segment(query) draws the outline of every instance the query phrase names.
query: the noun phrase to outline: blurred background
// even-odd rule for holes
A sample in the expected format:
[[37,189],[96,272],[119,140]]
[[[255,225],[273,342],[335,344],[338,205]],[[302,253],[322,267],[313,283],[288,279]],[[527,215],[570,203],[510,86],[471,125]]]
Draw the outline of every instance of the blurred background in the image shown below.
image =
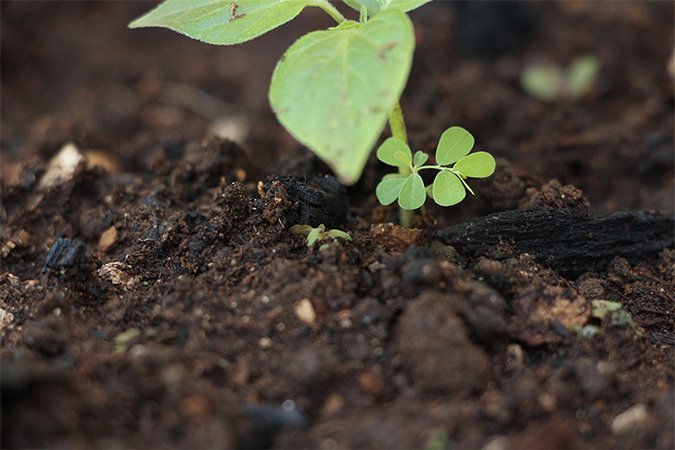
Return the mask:
[[[582,189],[597,212],[626,208],[673,211],[673,27],[674,4],[670,1],[561,1],[535,2],[470,2],[436,1],[412,13],[417,39],[414,67],[402,100],[413,147],[432,151],[442,130],[458,124],[475,134],[478,146],[509,162],[511,172],[546,182],[554,178]],[[45,2],[5,1],[1,2],[1,155],[4,182],[20,173],[19,165],[42,165],[67,142],[74,141],[80,148],[100,151],[122,171],[150,176],[157,158],[179,158],[189,143],[215,136],[237,140],[246,151],[248,179],[284,172],[310,157],[278,124],[268,105],[267,90],[273,67],[288,46],[305,32],[332,25],[331,19],[321,11],[310,7],[294,21],[257,40],[235,47],[210,46],[162,29],[128,30],[125,24],[157,4],[150,1]],[[370,193],[384,169],[372,158],[359,186]]]

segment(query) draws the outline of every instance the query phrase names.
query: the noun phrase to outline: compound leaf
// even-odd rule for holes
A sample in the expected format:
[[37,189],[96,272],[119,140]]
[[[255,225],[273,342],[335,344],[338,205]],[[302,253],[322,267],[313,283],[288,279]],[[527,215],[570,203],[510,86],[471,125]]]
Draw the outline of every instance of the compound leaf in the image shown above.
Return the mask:
[[466,130],[460,127],[451,127],[444,131],[438,143],[436,154],[436,160],[438,164],[443,165],[452,164],[468,154],[474,146],[475,141],[473,136]]
[[414,156],[413,161],[413,163],[415,167],[420,167],[425,164],[429,157],[426,153],[421,151],[417,151]]
[[453,167],[462,174],[468,177],[477,178],[483,178],[488,177],[494,173],[496,165],[494,158],[488,153],[483,151],[479,151],[460,159]]
[[156,27],[167,28],[195,39],[215,45],[232,45],[248,41],[266,33],[288,22],[297,16],[305,7],[313,4],[312,0],[166,0],[152,10],[129,24],[129,28]]
[[412,162],[412,154],[407,144],[399,138],[391,137],[386,139],[378,149],[376,154],[378,159],[386,164],[396,167],[408,167]]
[[408,177],[404,175],[396,174],[389,174],[384,177],[376,187],[376,196],[378,200],[382,205],[386,206],[391,204],[398,199],[402,188]]
[[420,208],[424,203],[426,199],[426,191],[423,180],[418,173],[412,173],[405,179],[399,195],[398,202],[400,208],[407,210],[412,210]]
[[404,12],[393,9],[383,11],[364,24],[313,32],[301,38],[291,46],[274,71],[269,95],[272,107],[279,120],[294,137],[313,151],[328,164],[345,184],[353,184],[359,179],[371,150],[386,123],[390,110],[403,91],[410,71],[414,46],[413,24]]
[[441,206],[451,206],[460,203],[466,196],[466,191],[463,184],[457,176],[448,171],[440,171],[436,176],[433,185],[433,198],[435,202]]
[[370,17],[379,12],[386,9],[397,9],[406,12],[417,8],[431,1],[432,0],[342,0],[348,5],[357,11],[360,11],[361,6],[365,6]]

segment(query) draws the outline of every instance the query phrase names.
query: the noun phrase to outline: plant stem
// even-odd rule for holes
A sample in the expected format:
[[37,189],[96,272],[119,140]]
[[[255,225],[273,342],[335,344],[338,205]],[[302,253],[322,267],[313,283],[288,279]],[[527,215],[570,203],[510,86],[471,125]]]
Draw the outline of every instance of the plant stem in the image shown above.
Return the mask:
[[[398,100],[389,114],[389,123],[392,135],[397,138],[408,144],[408,139],[403,114]],[[411,210],[400,209],[400,222],[401,226],[408,228],[412,227],[413,211]],[[411,171],[409,167],[399,167],[399,173],[406,176],[410,175]]]
[[328,14],[339,24],[340,24],[346,20],[344,16],[327,0],[314,0],[313,5],[322,9]]

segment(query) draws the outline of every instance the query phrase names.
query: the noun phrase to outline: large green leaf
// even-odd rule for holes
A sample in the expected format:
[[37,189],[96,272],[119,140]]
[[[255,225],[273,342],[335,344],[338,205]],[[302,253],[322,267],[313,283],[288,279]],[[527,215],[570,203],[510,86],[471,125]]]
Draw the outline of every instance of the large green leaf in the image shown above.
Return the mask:
[[389,205],[398,199],[401,190],[408,177],[404,175],[396,174],[389,174],[384,177],[376,187],[376,197],[381,204],[385,206]]
[[344,2],[354,9],[360,11],[360,6],[365,6],[370,17],[381,11],[387,9],[397,9],[406,12],[417,8],[431,1],[432,0],[344,0]]
[[479,151],[460,159],[453,167],[462,174],[468,177],[477,178],[483,178],[488,177],[494,173],[496,165],[494,158],[488,153],[483,151]]
[[406,179],[400,191],[398,202],[400,208],[407,210],[414,210],[420,208],[424,203],[426,199],[426,190],[422,177],[417,173],[411,173]]
[[154,27],[167,28],[195,39],[217,45],[232,45],[248,41],[280,26],[296,17],[305,7],[313,4],[313,0],[166,0],[154,9],[129,24],[129,28]]
[[343,183],[352,184],[358,180],[371,150],[385,125],[389,112],[402,93],[409,74],[414,46],[414,35],[411,21],[403,12],[396,10],[385,10],[363,25],[312,32],[296,41],[281,59],[274,72],[270,89],[270,102],[279,120],[295,138],[309,148],[330,165]]
[[466,191],[463,184],[457,176],[448,171],[440,171],[436,176],[433,185],[432,191],[434,201],[441,206],[451,206],[460,203],[466,196]]
[[475,141],[472,135],[463,128],[455,126],[447,129],[442,134],[437,147],[436,156],[437,163],[443,165],[454,163],[469,153],[473,147]]

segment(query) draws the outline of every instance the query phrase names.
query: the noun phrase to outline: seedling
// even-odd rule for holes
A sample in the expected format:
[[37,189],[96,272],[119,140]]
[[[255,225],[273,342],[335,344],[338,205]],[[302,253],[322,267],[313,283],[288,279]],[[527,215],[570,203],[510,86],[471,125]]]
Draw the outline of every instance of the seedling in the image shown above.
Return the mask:
[[[460,203],[466,196],[466,191],[475,194],[465,179],[469,178],[484,178],[493,174],[495,169],[495,160],[489,153],[482,151],[469,154],[474,145],[474,137],[462,127],[450,127],[443,133],[438,143],[435,156],[437,165],[425,165],[429,158],[428,154],[418,151],[413,155],[408,145],[396,137],[389,137],[377,150],[377,158],[386,164],[400,168],[399,174],[386,174],[376,189],[376,196],[383,205],[389,205],[398,199],[398,205],[404,210],[414,210],[420,208],[425,202],[427,195],[441,206],[451,206]],[[420,174],[424,170],[433,170],[438,171],[432,184],[425,187],[424,182]]]
[[575,58],[568,68],[564,69],[558,66],[547,64],[539,64],[526,67],[521,76],[521,85],[528,94],[545,102],[554,102],[567,99],[576,101],[584,97],[596,81],[600,71],[600,62],[596,57],[588,55]]
[[307,247],[313,247],[316,242],[321,242],[329,239],[333,239],[332,243],[327,242],[323,243],[319,246],[319,250],[322,251],[328,248],[339,239],[343,239],[348,241],[352,240],[351,236],[347,233],[341,230],[336,229],[326,230],[325,226],[322,224],[315,228],[309,225],[295,225],[290,228],[290,231],[294,233],[306,236]]
[[[635,322],[631,314],[623,308],[621,303],[605,300],[596,299],[591,301],[591,318],[604,323],[608,323],[614,327],[621,327],[636,328]],[[600,326],[593,324],[587,324],[583,326],[577,325],[573,330],[579,335],[586,338],[591,338],[600,333]]]
[[[358,21],[346,19],[328,0],[167,0],[129,25],[130,27],[165,27],[193,38],[216,45],[240,44],[264,34],[295,18],[305,7],[320,7],[337,22],[337,26],[325,30],[314,31],[298,39],[286,52],[277,65],[272,76],[268,99],[280,123],[300,142],[313,151],[330,166],[341,181],[349,186],[360,178],[370,153],[388,120],[393,136],[407,146],[407,135],[403,115],[398,102],[407,82],[414,52],[415,40],[413,25],[406,13],[432,0],[342,0],[359,13]],[[431,192],[440,204],[452,204],[459,195],[455,180],[449,177],[459,174],[461,168],[439,168],[442,174],[436,184],[438,193]],[[404,190],[404,182],[396,196],[410,209],[419,202],[419,166],[400,167],[402,175],[414,175]],[[408,211],[402,211],[401,223],[409,227],[412,218]],[[460,164],[459,158],[451,161],[446,157],[444,164],[456,162],[460,165],[478,162],[482,157]],[[394,183],[394,178],[388,178],[387,187]],[[453,193],[443,193],[442,189],[454,189]]]
[[139,329],[135,328],[131,328],[117,335],[114,339],[115,353],[124,353],[129,346],[130,342],[141,334]]

